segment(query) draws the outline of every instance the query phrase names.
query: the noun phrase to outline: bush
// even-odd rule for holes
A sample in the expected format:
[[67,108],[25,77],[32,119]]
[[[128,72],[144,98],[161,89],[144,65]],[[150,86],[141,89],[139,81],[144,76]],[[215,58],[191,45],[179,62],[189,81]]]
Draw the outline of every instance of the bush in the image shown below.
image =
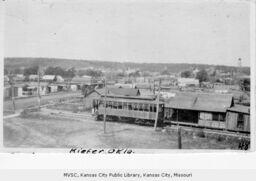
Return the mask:
[[197,132],[196,135],[197,136],[203,138],[205,137],[205,134],[203,130],[201,130]]

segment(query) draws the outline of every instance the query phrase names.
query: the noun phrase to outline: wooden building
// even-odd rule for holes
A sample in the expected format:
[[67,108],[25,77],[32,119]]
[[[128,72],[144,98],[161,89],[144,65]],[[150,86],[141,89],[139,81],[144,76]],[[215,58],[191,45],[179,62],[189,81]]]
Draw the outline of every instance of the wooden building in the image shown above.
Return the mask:
[[172,98],[168,99],[165,105],[165,121],[177,124],[191,125],[196,126],[208,127],[215,128],[219,128],[221,129],[226,127],[226,112],[228,108],[233,107],[234,103],[232,95],[228,94],[225,95],[221,94],[194,93],[193,93],[176,93]]
[[227,122],[227,129],[232,130],[240,131],[245,132],[250,132],[250,107],[248,106],[238,105],[236,105],[232,107],[227,109],[227,118],[226,116]]

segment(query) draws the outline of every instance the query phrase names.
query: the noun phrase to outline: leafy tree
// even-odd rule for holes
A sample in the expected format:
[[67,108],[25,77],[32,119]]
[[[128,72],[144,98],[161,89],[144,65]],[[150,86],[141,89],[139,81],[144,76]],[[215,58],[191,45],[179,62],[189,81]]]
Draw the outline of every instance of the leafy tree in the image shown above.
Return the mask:
[[129,77],[140,77],[141,75],[139,70],[136,71],[131,73],[129,73]]
[[191,71],[187,70],[182,72],[181,73],[181,77],[187,78],[191,77],[192,74]]
[[4,75],[8,75],[9,73],[9,72],[5,67],[4,69]]
[[165,70],[161,72],[161,75],[170,75],[170,72],[167,70]]
[[68,77],[73,78],[75,76],[76,72],[75,68],[73,67],[67,70],[62,69],[64,68],[58,67],[49,67],[45,70],[45,74],[48,75],[59,75],[63,77]]
[[197,73],[196,78],[200,80],[199,81],[200,83],[206,81],[210,80],[209,79],[209,77],[207,71],[204,69],[201,70]]
[[239,85],[241,90],[244,91],[250,91],[250,79],[248,78],[244,78],[240,80],[240,84]]
[[72,77],[72,78],[76,75],[76,71],[74,67],[71,68],[66,71],[66,72],[65,76],[68,77]]
[[26,76],[34,74],[37,74],[38,70],[39,67],[37,66],[32,66],[34,67],[25,68],[24,71],[24,75]]
[[85,72],[85,76],[86,75],[94,77],[99,77],[103,76],[103,75],[102,71],[98,70],[91,69],[87,69]]

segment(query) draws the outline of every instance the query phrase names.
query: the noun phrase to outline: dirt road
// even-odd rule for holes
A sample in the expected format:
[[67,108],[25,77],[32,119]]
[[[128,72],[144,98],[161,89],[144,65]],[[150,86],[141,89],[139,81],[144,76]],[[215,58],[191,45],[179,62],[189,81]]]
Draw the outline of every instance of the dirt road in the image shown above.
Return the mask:
[[[51,115],[37,115],[25,117],[19,117],[4,119],[4,146],[7,147],[34,148],[70,148],[74,147],[95,148],[126,148],[161,149],[178,149],[177,140],[177,134],[173,132],[169,132],[162,130],[158,131],[154,131],[153,127],[148,127],[131,124],[112,122],[107,122],[107,133],[103,134],[103,123],[99,121],[94,121],[92,117],[90,117],[89,112],[88,115],[83,116],[82,119],[58,117],[55,117]],[[182,138],[182,147],[185,149],[237,149],[237,145],[224,141],[218,141],[215,139],[201,138],[197,137],[195,138],[190,135],[184,135]]]

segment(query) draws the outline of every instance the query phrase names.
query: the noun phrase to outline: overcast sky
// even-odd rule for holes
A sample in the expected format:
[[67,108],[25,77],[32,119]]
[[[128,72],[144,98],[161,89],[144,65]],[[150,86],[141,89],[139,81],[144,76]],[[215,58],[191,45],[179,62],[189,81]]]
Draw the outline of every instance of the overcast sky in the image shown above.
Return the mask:
[[228,3],[220,1],[215,3],[169,3],[162,1],[155,2],[137,1],[121,1],[123,2],[112,1],[107,3],[104,1],[89,3],[76,1],[76,2],[57,1],[49,3],[34,0],[23,1],[6,2],[5,17],[5,57],[45,57],[82,59],[95,60],[116,61],[184,63],[201,63],[212,64],[237,65],[238,58],[241,57],[244,65],[249,65],[250,47],[250,17],[250,8],[248,3]]

